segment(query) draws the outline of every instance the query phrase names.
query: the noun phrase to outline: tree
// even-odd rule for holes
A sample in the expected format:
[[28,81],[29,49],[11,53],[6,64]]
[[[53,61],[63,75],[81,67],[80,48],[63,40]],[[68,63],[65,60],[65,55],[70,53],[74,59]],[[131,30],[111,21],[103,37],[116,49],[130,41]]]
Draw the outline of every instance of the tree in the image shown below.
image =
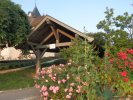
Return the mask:
[[86,35],[90,37],[94,37],[95,42],[99,44],[100,46],[104,46],[105,44],[106,34],[103,32],[98,32],[94,33],[87,33]]
[[105,45],[106,35],[104,32],[96,32],[98,33],[94,33],[94,35],[93,35],[95,39],[95,41],[101,45],[102,46],[104,46]]
[[107,34],[113,31],[112,26],[113,28],[113,16],[114,12],[112,11],[115,11],[111,8],[110,10],[107,6],[106,9],[106,11],[104,13],[106,14],[105,19],[100,21],[97,25],[98,30],[99,29],[103,29]]
[[126,11],[123,15],[118,15],[114,20],[115,26],[121,29],[122,30],[126,30],[129,34],[129,38],[133,39],[133,14],[129,15]]
[[131,44],[130,46],[131,43],[129,38],[128,37],[128,33],[125,31],[121,30],[117,30],[113,32],[109,34],[108,33],[108,37],[110,37],[111,48],[113,48],[116,52],[120,50],[120,49],[127,48],[131,48]]
[[132,13],[130,16],[126,11],[123,15],[119,15],[115,17],[112,15],[114,14],[113,9],[106,8],[105,15],[106,13],[105,18],[105,19],[100,21],[97,25],[98,30],[99,29],[103,29],[107,35],[106,36],[106,41],[107,45],[111,46],[112,49],[112,45],[113,46],[119,50],[121,48],[133,48],[133,17]]
[[0,44],[7,44],[9,46],[15,46],[22,42],[26,40],[26,34],[27,36],[30,31],[30,28],[29,23],[27,17],[27,16],[23,10],[21,9],[19,5],[14,3],[9,0],[0,0]]

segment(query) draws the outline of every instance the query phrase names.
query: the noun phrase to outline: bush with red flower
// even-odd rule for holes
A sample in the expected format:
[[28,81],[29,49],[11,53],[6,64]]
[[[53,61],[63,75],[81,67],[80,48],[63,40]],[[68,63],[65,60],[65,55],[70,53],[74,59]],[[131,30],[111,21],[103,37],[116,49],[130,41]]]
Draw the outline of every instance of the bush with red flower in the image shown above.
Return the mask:
[[125,94],[129,95],[127,94],[132,94],[133,92],[133,85],[132,87],[133,83],[133,49],[125,49],[125,50],[117,52],[114,58],[110,57],[111,60],[112,58],[112,62],[110,62],[117,70],[121,77],[121,78],[119,85],[124,89],[120,92],[123,92],[125,96]]
[[75,40],[70,48],[63,50],[62,53],[68,60],[68,64],[53,65],[49,67],[45,68],[41,68],[43,69],[38,73],[38,80],[37,78],[35,82],[36,82],[35,86],[40,89],[41,95],[44,99],[45,100],[58,100],[56,99],[63,100],[88,100],[86,99],[93,100],[106,100],[114,98],[112,97],[116,95],[117,95],[121,96],[133,93],[133,67],[132,69],[133,63],[133,51],[132,49],[128,49],[124,51],[119,52],[114,55],[112,55],[108,52],[105,53],[105,57],[101,59],[96,55],[98,54],[94,52],[92,47],[84,41],[82,40]]

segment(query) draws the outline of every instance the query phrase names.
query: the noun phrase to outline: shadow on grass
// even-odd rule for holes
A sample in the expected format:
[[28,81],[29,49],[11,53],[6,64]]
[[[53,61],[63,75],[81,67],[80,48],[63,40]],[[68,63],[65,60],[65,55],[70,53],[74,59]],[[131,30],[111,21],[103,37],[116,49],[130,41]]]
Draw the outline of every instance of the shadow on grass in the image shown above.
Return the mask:
[[35,73],[35,68],[29,68],[24,70],[23,70],[10,73],[2,74],[0,76],[0,91],[4,90],[17,89],[29,87],[33,87],[34,85],[34,81],[33,76]]

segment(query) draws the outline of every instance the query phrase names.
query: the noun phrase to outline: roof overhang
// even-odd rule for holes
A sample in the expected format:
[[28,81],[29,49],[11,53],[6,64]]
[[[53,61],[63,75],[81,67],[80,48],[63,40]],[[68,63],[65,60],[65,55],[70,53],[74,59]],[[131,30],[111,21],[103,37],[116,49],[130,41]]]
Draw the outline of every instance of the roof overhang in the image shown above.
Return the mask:
[[[71,45],[71,41],[75,39],[77,36],[87,40],[88,42],[92,42],[94,39],[93,37],[89,37],[87,36],[83,33],[75,29],[60,21],[48,15],[44,16],[42,16],[34,19],[30,22],[32,27],[32,31],[31,32],[27,37],[27,43],[21,44],[23,45],[18,46],[18,48],[27,49],[32,49],[33,51],[33,48],[37,50],[38,49],[46,49],[47,47],[47,51],[53,51],[58,52],[60,48],[67,47]],[[51,50],[51,45],[55,45],[55,46],[54,50],[53,47]]]

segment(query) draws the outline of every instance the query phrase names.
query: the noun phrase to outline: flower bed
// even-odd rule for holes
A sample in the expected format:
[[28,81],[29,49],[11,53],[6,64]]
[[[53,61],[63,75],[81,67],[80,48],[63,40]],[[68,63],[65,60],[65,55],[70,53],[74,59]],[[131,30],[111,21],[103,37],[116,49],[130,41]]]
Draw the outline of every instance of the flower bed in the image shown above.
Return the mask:
[[[101,59],[97,55],[93,53],[93,49],[89,46],[85,44],[84,43],[86,42],[82,43],[81,44],[81,45],[77,44],[79,49],[75,49],[78,47],[76,45],[69,49],[67,53],[65,54],[69,55],[69,53],[68,52],[73,51],[71,52],[71,56],[69,59],[67,64],[54,65],[51,66],[46,68],[42,68],[42,70],[38,73],[38,77],[35,81],[35,86],[40,89],[41,95],[44,99],[45,100],[58,100],[56,99],[63,100],[69,99],[72,100],[101,100],[116,99],[116,96],[125,97],[129,95],[132,95],[133,91],[133,76],[132,78],[133,72],[133,51],[132,49],[118,52],[114,55],[112,55],[108,52],[105,53],[105,57]],[[80,50],[85,50],[85,53],[81,53]]]

